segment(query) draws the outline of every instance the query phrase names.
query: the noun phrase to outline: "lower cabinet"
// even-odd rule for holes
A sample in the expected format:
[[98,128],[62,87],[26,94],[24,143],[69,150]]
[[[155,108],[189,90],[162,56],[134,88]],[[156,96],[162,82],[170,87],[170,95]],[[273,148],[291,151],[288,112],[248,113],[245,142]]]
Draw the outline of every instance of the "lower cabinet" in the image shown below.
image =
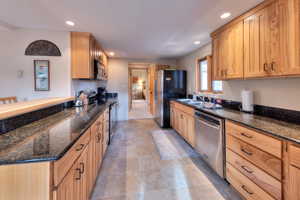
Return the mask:
[[174,102],[171,102],[170,115],[170,117],[171,127],[177,131],[190,145],[194,147],[195,145],[195,130],[194,128],[195,124],[194,113],[194,109],[190,107],[182,105],[182,104]]
[[[90,134],[90,142],[86,145],[84,145],[84,149],[80,155],[73,164],[62,180],[57,186],[57,188],[54,192],[54,200],[88,200],[90,196],[94,186],[104,155],[104,153],[107,147],[107,143],[109,135],[107,123],[108,119],[108,109],[94,122],[91,127],[79,140],[80,144],[83,137],[84,139],[86,134]],[[65,155],[68,156],[68,154]]]

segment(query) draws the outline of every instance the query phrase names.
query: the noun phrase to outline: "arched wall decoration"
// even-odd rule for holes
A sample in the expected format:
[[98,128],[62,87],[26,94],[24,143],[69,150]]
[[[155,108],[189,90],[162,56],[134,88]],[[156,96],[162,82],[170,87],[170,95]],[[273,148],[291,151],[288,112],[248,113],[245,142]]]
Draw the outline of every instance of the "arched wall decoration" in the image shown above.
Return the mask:
[[45,40],[38,40],[33,42],[26,48],[25,53],[25,55],[32,56],[61,56],[61,52],[57,46],[53,43],[49,41]]

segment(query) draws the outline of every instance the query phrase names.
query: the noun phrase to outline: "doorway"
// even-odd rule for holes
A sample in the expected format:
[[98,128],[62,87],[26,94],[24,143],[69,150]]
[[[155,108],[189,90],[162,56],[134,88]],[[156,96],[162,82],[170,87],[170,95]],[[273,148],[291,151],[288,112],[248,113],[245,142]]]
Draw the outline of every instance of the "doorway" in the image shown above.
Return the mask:
[[129,64],[129,115],[129,119],[138,119],[153,118],[153,116],[150,112],[149,103],[150,105],[150,91],[149,68],[149,64]]

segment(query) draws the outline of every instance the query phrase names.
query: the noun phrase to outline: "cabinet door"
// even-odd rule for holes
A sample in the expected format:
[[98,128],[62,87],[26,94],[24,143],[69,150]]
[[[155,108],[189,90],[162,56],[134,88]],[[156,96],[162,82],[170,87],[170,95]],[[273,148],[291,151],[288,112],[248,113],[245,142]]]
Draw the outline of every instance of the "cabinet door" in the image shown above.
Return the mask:
[[244,43],[243,36],[243,22],[241,22],[229,28],[228,33],[225,34],[224,48],[223,53],[222,53],[225,60],[224,67],[225,79],[238,79],[243,78],[244,74],[243,59],[243,41]]
[[215,37],[212,42],[213,48],[213,60],[212,64],[213,80],[221,80],[225,77],[223,77],[222,68],[220,61],[220,41],[219,37]]
[[260,13],[251,16],[244,20],[244,66],[245,78],[259,77],[263,77],[267,76],[267,72],[264,68],[264,64],[266,66],[267,61],[260,58],[260,43],[262,42],[260,39],[260,32],[261,20]]
[[194,127],[195,125],[195,121],[194,116],[188,115],[186,115],[187,120],[186,123],[187,123],[186,125],[187,135],[187,139],[190,145],[194,147],[195,145],[195,131]]
[[75,79],[89,79],[93,78],[93,64],[91,55],[93,54],[93,48],[90,46],[94,44],[94,40],[92,39],[90,34],[88,33],[71,32],[71,64],[72,78]]
[[280,25],[280,50],[281,60],[280,58],[281,63],[278,67],[281,74],[285,76],[288,75],[300,75],[300,0],[279,0],[280,20],[281,24]]
[[88,147],[87,147],[80,157],[78,161],[77,160],[77,165],[80,170],[81,175],[80,180],[80,199],[83,200],[87,200],[89,196],[88,190],[89,174],[90,173],[88,169]]
[[80,184],[81,184],[80,180],[81,176],[80,170],[77,165],[78,164],[74,164],[70,171],[68,173],[65,177],[62,182],[58,187],[56,194],[56,199],[59,200],[81,200],[80,197]]
[[280,62],[280,56],[279,52],[280,46],[279,13],[278,2],[274,1],[258,12],[244,20],[244,25],[245,31],[244,35],[245,41],[244,51],[245,57],[244,64],[245,62],[245,78],[257,77],[276,76],[281,75]]
[[300,182],[300,169],[291,165],[290,164],[289,171],[290,175],[289,176],[289,184],[290,190],[289,195],[290,195],[288,199],[291,200],[300,200],[300,192],[299,188]]

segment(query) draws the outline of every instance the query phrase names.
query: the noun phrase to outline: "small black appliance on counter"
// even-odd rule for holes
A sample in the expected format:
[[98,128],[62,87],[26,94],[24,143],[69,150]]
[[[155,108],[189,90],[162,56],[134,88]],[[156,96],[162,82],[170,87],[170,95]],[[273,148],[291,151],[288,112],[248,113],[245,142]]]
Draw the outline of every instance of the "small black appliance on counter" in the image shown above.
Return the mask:
[[104,103],[107,101],[107,97],[106,95],[107,91],[106,88],[102,87],[98,87],[100,88],[97,88],[97,99],[99,104]]

